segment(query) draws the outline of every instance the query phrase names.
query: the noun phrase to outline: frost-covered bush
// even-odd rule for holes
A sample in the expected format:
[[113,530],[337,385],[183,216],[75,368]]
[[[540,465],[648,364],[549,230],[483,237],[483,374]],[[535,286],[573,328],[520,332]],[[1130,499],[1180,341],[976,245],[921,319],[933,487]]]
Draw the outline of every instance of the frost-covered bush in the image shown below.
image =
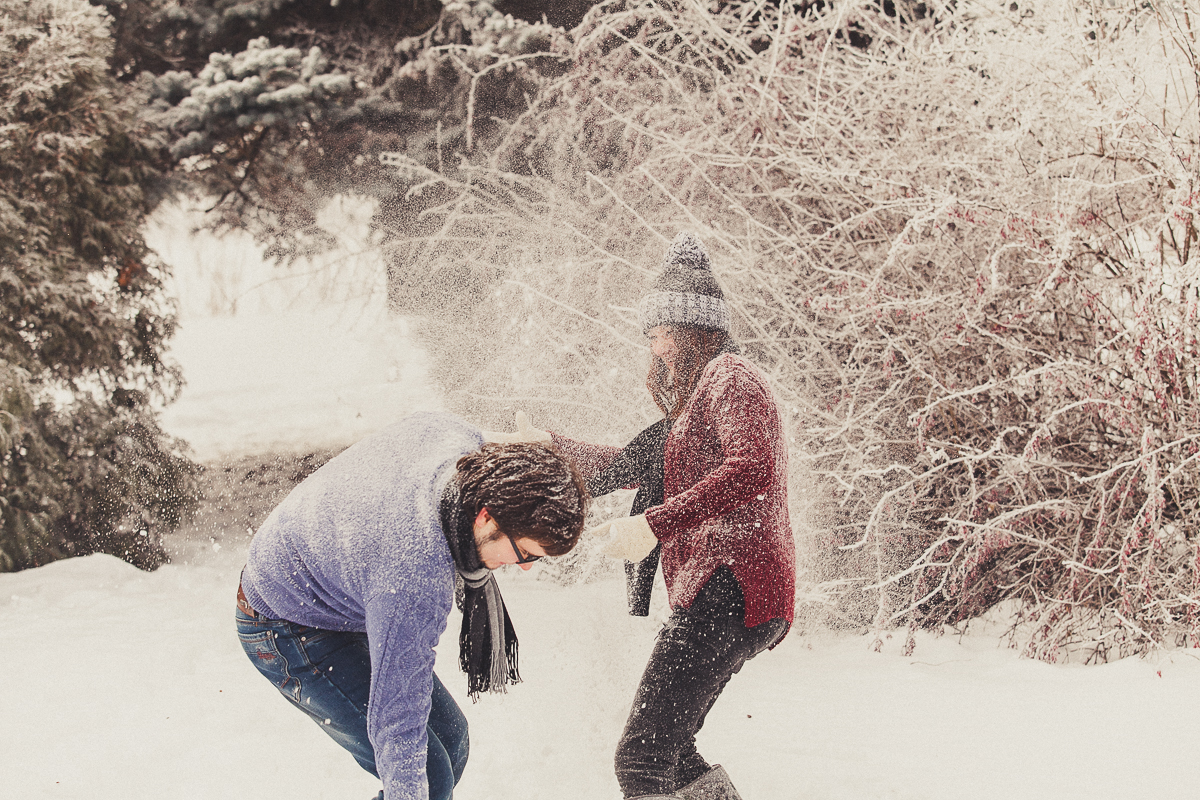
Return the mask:
[[161,267],[144,242],[140,227],[163,186],[161,142],[137,122],[135,108],[108,75],[105,59],[111,51],[107,14],[82,0],[0,0],[0,572],[34,566],[65,555],[108,552],[148,569],[166,560],[158,535],[177,524],[195,504],[195,467],[159,428],[152,403],[173,398],[180,376],[161,359],[175,318],[160,289]]
[[1052,660],[1078,650],[1101,658],[1173,643],[1196,644],[1198,453],[1195,220],[1197,123],[1192,2],[1167,6],[981,1],[948,5],[896,4],[893,16],[873,4],[725,3],[706,11],[691,3],[613,2],[600,5],[571,34],[570,69],[536,97],[491,162],[452,178],[428,169],[419,189],[437,193],[409,247],[424,247],[426,270],[462,279],[464,315],[440,334],[470,340],[470,367],[453,387],[464,408],[484,416],[525,405],[543,425],[619,440],[653,416],[641,386],[647,354],[632,310],[677,229],[692,228],[705,240],[736,313],[737,337],[769,373],[788,415],[806,594],[828,599],[814,614],[874,628],[963,622],[1009,599],[1019,601],[1013,641],[1031,655]]

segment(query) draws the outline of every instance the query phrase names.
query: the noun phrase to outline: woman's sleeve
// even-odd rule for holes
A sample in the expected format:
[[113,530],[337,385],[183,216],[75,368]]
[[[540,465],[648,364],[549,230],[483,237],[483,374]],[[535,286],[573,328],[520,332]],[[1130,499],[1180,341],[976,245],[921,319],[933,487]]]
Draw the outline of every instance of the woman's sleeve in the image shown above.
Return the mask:
[[572,461],[582,477],[586,480],[596,475],[609,467],[620,452],[620,448],[613,446],[596,445],[577,441],[551,432],[553,447]]
[[662,505],[647,510],[646,517],[656,536],[666,540],[676,531],[689,529],[759,499],[771,482],[777,460],[776,449],[783,446],[778,412],[769,389],[761,380],[743,367],[735,366],[715,376],[710,391],[706,392],[704,411],[720,442],[724,457],[720,465],[687,490],[666,499]]

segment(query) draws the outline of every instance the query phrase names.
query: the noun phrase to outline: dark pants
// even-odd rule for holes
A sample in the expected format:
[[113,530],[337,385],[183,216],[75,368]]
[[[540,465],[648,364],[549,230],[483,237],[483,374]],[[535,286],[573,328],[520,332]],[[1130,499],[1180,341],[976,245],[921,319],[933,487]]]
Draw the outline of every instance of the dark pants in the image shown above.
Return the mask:
[[707,714],[733,674],[739,671],[745,662],[774,643],[786,631],[786,620],[775,619],[750,629],[744,626],[744,598],[731,571],[723,566],[708,582],[690,609],[675,609],[660,632],[638,688],[630,714],[615,755],[616,776],[626,799],[649,794],[669,794],[706,773],[710,767],[696,749],[695,739]]
[[[240,643],[254,665],[288,701],[318,724],[333,740],[350,752],[364,769],[377,776],[374,751],[366,730],[371,671],[367,634],[329,631],[261,617],[252,618],[239,609],[235,613]],[[426,767],[430,800],[448,800],[465,767],[469,749],[467,720],[438,678],[434,674],[430,717],[427,724],[428,746]]]

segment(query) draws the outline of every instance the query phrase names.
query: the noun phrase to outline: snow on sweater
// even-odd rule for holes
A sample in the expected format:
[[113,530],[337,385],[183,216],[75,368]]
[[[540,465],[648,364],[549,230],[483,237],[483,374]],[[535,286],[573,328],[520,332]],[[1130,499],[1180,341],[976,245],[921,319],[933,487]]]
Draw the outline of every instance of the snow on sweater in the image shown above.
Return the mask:
[[[794,541],[787,509],[787,449],[777,405],[765,378],[753,364],[738,355],[722,354],[708,364],[686,406],[672,426],[664,448],[664,502],[645,511],[646,520],[662,545],[662,568],[671,606],[687,608],[720,565],[730,566],[746,598],[745,623],[750,628],[777,617],[793,621],[796,566]],[[585,478],[599,473],[615,458],[620,449],[583,443],[553,434],[554,445],[572,458]]]
[[367,727],[387,800],[426,800],[428,791],[425,768],[435,648],[452,607],[455,568],[438,516],[438,502],[459,457],[483,445],[480,430],[446,413],[417,413],[351,446],[300,483],[270,515],[254,536],[241,582],[249,604],[265,616],[328,630],[367,632],[372,670]]

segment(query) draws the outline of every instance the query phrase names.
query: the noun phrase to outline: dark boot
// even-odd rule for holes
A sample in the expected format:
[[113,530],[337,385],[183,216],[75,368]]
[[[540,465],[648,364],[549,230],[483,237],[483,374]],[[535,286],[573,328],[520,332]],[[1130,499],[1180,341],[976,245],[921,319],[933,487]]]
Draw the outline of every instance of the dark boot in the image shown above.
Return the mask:
[[709,771],[677,791],[677,796],[685,800],[741,800],[740,796],[734,787],[726,771],[719,765],[714,765]]

